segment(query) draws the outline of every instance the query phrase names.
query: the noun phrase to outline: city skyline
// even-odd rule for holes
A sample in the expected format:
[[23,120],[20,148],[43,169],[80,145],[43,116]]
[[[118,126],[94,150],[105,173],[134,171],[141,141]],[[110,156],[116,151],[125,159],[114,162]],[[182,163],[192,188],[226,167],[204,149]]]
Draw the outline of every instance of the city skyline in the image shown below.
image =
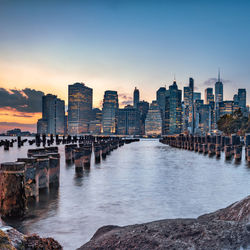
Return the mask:
[[[27,124],[23,123],[10,122],[8,126],[6,121],[6,127],[4,126],[5,122],[0,122],[0,132],[5,132],[8,130],[16,128],[22,128],[23,130],[27,130],[32,132],[36,132],[37,126],[37,122],[40,118],[41,122],[43,114],[41,109],[41,112],[35,113],[34,117],[30,116],[34,119],[34,123]],[[134,96],[135,90],[141,93],[141,89],[135,87],[134,91],[130,95],[126,95],[126,100],[124,97],[124,93],[119,93],[119,91],[113,90],[105,90],[104,93],[109,91],[113,92],[117,92],[119,108],[125,108],[128,104],[133,106],[134,102],[135,94]],[[91,106],[94,100],[93,95],[94,90],[84,83],[77,82],[68,85],[68,91],[71,86],[77,86],[81,85],[86,87],[83,87],[91,90],[90,104],[89,112],[85,113],[90,117],[87,119],[88,123],[92,120],[90,118],[92,115],[92,110],[96,108],[102,110],[104,98],[101,102],[99,106]],[[200,92],[195,91],[195,85],[193,90],[193,94],[199,95],[206,105],[206,90],[210,89],[215,92],[215,87],[218,82],[218,79],[216,79],[213,87],[211,84],[211,88],[205,88]],[[154,91],[154,97],[151,101],[146,100],[142,97],[140,97],[140,101],[145,101],[149,103],[158,100],[159,96],[159,91],[163,90],[168,91],[167,88],[171,86],[171,84],[160,87]],[[36,91],[34,90],[25,89],[24,92],[16,90],[10,90],[7,95],[14,95],[18,93],[18,95],[27,98],[28,101],[30,97],[25,94],[26,91]],[[41,93],[40,91],[41,99],[35,100],[36,106],[39,102],[42,110],[42,99],[46,96],[53,96],[58,97],[56,93],[49,93],[45,95],[42,91]],[[237,99],[239,94],[239,90],[243,90],[240,88],[236,89],[233,95],[230,100],[223,98],[227,102],[234,102],[236,97]],[[183,88],[179,88],[181,91],[181,102],[186,105],[185,102],[185,92],[188,87],[184,86]],[[67,115],[69,110],[68,101],[69,96],[66,100],[62,100],[65,104],[65,115]],[[76,98],[82,98],[80,92],[78,93],[76,90],[75,94],[77,95]],[[29,119],[29,115],[24,115],[24,120]],[[192,82],[193,85],[196,79],[189,78]],[[180,85],[177,81],[173,80],[173,83],[178,83],[178,88]],[[17,113],[14,117],[14,119],[19,116]],[[9,112],[11,109],[6,108]],[[214,94],[212,99],[214,102]],[[235,102],[239,102],[238,98]],[[26,108],[28,107],[23,107],[24,105],[20,108]],[[185,84],[188,85],[190,86],[190,83]],[[196,100],[192,98],[193,102]],[[222,81],[222,85],[224,85],[222,80],[220,79]],[[5,114],[8,116],[11,114]],[[122,99],[124,101],[119,101]],[[86,102],[85,100],[83,104]],[[249,106],[248,104],[245,105]],[[1,118],[1,111],[0,116]],[[161,105],[161,103],[158,104]],[[164,117],[161,118],[164,119]],[[87,132],[87,130],[84,131]]]
[[[250,23],[249,13],[250,3],[244,0],[238,1],[203,1],[192,0],[187,4],[184,0],[174,1],[122,1],[75,1],[70,3],[65,1],[37,1],[33,3],[29,1],[0,1],[0,31],[1,35],[0,46],[0,95],[2,99],[0,109],[0,130],[9,126],[14,127],[23,124],[30,129],[35,128],[35,121],[41,117],[41,112],[36,108],[29,108],[34,106],[34,96],[40,96],[38,92],[55,94],[67,104],[67,91],[68,85],[77,82],[83,82],[93,89],[94,107],[101,107],[104,91],[109,90],[118,91],[120,105],[132,104],[133,90],[135,86],[140,90],[141,99],[150,102],[155,99],[155,91],[160,87],[171,85],[175,76],[180,90],[187,86],[189,77],[195,78],[195,92],[201,92],[204,100],[204,89],[213,86],[217,79],[217,69],[221,67],[221,80],[224,85],[224,100],[232,100],[236,91],[235,86],[248,89],[250,80],[248,66],[250,62],[250,36],[247,31]],[[19,108],[22,104],[10,103],[6,100],[10,92],[18,99],[27,96],[32,99],[27,108]],[[27,89],[36,90],[29,95]],[[250,97],[247,95],[247,104],[250,105]]]

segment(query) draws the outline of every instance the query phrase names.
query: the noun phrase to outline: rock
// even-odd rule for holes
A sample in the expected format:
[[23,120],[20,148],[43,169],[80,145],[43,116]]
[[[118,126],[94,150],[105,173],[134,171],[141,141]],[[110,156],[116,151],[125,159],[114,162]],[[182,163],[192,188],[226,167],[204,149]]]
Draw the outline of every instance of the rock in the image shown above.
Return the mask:
[[12,250],[18,249],[23,250],[23,249],[27,250],[44,249],[49,250],[62,249],[61,245],[58,242],[51,238],[41,238],[37,235],[33,235],[27,236],[19,232],[15,229],[9,226],[0,226],[0,248],[1,250],[10,249],[14,249]]
[[231,205],[224,209],[219,210],[213,213],[201,216],[196,219],[169,219],[136,225],[124,226],[126,227],[109,226],[103,227],[97,230],[91,240],[78,249],[84,250],[89,249],[100,249],[104,250],[121,249],[246,249],[250,247],[249,214],[250,216],[250,195],[244,199]]

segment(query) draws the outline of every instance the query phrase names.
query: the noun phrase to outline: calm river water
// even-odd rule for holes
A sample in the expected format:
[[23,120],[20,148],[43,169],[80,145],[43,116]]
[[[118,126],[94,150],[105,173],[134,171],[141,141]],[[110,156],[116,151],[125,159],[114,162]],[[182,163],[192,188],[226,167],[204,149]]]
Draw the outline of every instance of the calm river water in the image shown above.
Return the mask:
[[[114,151],[103,161],[97,165],[92,162],[90,171],[85,171],[82,177],[76,177],[74,165],[66,165],[64,158],[64,147],[60,145],[61,158],[60,189],[51,191],[49,195],[41,195],[39,203],[31,209],[24,220],[9,222],[23,233],[37,233],[42,236],[52,236],[61,243],[65,249],[75,249],[90,239],[99,227],[110,224],[117,225],[125,225],[146,222],[168,218],[185,217],[196,217],[204,213],[211,212],[217,209],[222,208],[248,195],[250,190],[250,170],[244,158],[241,164],[236,165],[233,161],[225,162],[223,153],[221,159],[211,158],[198,153],[173,148],[162,144],[157,140],[140,140],[142,141],[126,145]],[[19,149],[13,148],[7,153],[0,149],[0,162],[14,160],[18,157],[26,156],[28,145]]]

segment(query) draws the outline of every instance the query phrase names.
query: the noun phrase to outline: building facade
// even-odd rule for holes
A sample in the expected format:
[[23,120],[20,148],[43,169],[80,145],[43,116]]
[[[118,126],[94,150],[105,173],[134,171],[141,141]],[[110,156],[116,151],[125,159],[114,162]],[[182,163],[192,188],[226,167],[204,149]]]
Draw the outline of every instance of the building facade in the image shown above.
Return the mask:
[[137,90],[136,86],[133,93],[133,104],[134,108],[137,108],[137,104],[139,103],[140,99],[140,93],[138,88]]
[[76,84],[69,85],[68,88],[68,133],[72,135],[76,135],[81,134],[88,133],[88,127],[92,117],[92,112],[93,94],[93,90],[85,85],[84,83],[74,83]]
[[42,119],[39,119],[37,123],[37,132],[41,134],[64,134],[65,132],[65,105],[64,101],[58,98],[54,95],[49,94],[42,97]]
[[140,114],[137,108],[132,107],[134,106],[128,105],[123,109],[119,109],[118,114],[118,119],[117,134],[122,135],[139,135],[140,131]]
[[162,133],[162,117],[160,108],[157,102],[158,101],[153,101],[150,105],[145,122],[145,134],[148,136],[160,136]]
[[169,86],[169,90],[167,95],[166,98],[165,119],[164,124],[164,134],[176,134],[181,133],[182,129],[182,91],[178,89],[178,87],[175,80],[174,80],[173,85]]
[[109,91],[105,91],[103,102],[102,117],[102,133],[105,134],[116,134],[117,132],[118,112],[119,107],[118,96],[117,91],[113,91],[107,90]]

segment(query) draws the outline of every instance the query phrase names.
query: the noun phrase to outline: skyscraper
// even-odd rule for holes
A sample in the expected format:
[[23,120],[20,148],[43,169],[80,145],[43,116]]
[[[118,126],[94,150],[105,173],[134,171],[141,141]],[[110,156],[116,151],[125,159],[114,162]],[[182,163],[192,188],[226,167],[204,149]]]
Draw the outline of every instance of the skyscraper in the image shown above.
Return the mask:
[[193,78],[189,78],[189,85],[185,87],[184,88],[184,97],[183,116],[183,128],[184,130],[188,130],[189,132],[193,133],[194,127],[194,90],[194,82]]
[[156,99],[159,106],[163,114],[164,110],[165,111],[166,95],[166,91],[167,91],[165,87],[160,87],[157,91],[156,95]]
[[74,83],[76,84],[69,85],[68,88],[68,130],[69,134],[74,135],[86,133],[88,132],[88,126],[92,116],[93,91],[92,89],[88,87],[83,83]]
[[223,83],[221,82],[220,75],[220,69],[218,72],[218,79],[216,83],[215,84],[215,121],[217,122],[219,120],[220,116],[220,112],[219,108],[220,110],[219,103],[222,102],[223,102]]
[[175,80],[174,80],[173,85],[169,86],[169,90],[167,95],[166,98],[165,119],[164,123],[164,127],[165,129],[164,134],[176,134],[181,133],[182,127],[182,100],[181,102],[182,96],[182,91],[178,89],[178,87]]
[[210,102],[214,102],[213,88],[206,88],[205,91],[205,104],[209,104]]
[[105,134],[115,134],[117,131],[117,127],[118,111],[119,105],[118,100],[118,96],[117,91],[113,91],[107,90],[109,91],[105,91],[103,102],[102,117],[102,132]]
[[141,101],[137,104],[137,108],[139,112],[140,118],[140,130],[139,134],[141,135],[145,135],[145,122],[146,118],[149,108],[149,103],[145,101]]
[[223,100],[223,83],[221,82],[220,75],[220,70],[218,73],[218,80],[215,84],[215,103],[217,108],[220,101],[221,103]]
[[140,129],[140,115],[138,109],[130,105],[128,105],[123,109],[119,109],[118,114],[118,123],[117,134],[124,135],[139,135]]
[[37,132],[39,133],[52,134],[64,134],[65,130],[65,105],[64,101],[51,94],[49,94],[42,97],[42,119],[38,120],[37,128]]
[[243,113],[246,112],[246,89],[238,89],[238,99],[239,107]]
[[149,136],[160,136],[162,133],[162,120],[161,111],[157,101],[153,101],[150,105],[145,122],[145,134]]
[[[161,111],[162,119],[162,121],[165,121],[164,120],[165,112],[166,98],[167,91],[165,87],[161,87],[157,90],[156,95],[156,100]],[[162,125],[162,129],[164,129],[164,122],[163,123]]]
[[133,104],[135,108],[137,108],[137,104],[138,104],[140,100],[140,96],[139,89],[138,89],[135,87],[133,95]]
[[196,100],[201,100],[201,93],[199,92],[194,92],[193,97],[193,102],[195,103]]
[[46,134],[55,134],[56,128],[56,101],[57,97],[55,95],[49,94],[42,97],[42,119],[47,121],[47,130]]

